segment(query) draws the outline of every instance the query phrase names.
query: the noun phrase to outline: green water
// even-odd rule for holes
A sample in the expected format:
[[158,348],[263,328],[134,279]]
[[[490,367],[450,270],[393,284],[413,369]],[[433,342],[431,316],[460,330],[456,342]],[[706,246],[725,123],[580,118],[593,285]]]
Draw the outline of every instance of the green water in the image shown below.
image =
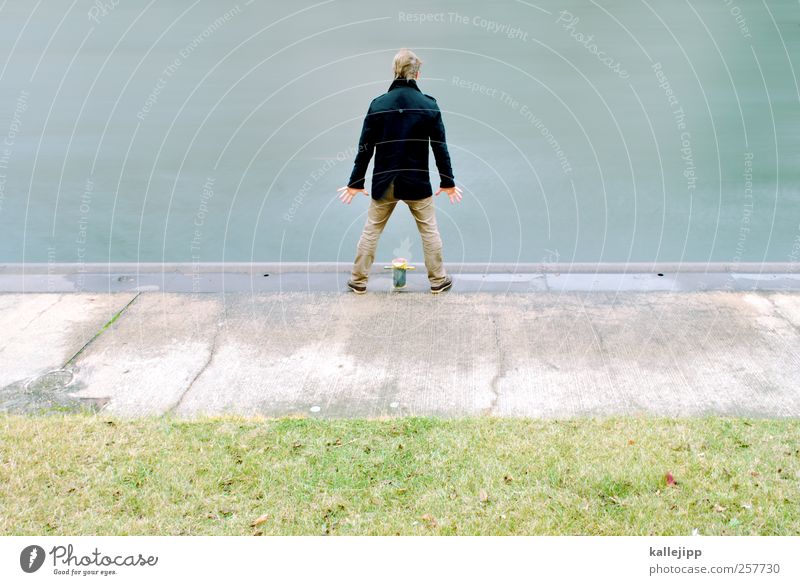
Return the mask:
[[[366,209],[366,197],[345,207],[334,196],[349,177],[355,144],[369,101],[389,87],[391,57],[401,45],[413,48],[424,61],[420,88],[436,97],[443,112],[456,180],[466,194],[460,207],[441,199],[438,208],[446,261],[767,261],[794,262],[800,254],[800,61],[800,4],[794,0],[665,2],[622,0],[594,2],[403,2],[270,2],[199,1],[75,3],[37,2],[7,1],[0,10],[0,262],[191,261],[351,261]],[[382,236],[379,259],[402,255],[421,262],[421,246],[410,214],[400,206]]]

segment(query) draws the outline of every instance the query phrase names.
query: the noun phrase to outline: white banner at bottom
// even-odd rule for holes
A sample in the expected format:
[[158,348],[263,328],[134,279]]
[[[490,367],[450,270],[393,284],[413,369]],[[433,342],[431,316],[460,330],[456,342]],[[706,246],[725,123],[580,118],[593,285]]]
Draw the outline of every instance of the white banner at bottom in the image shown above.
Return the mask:
[[0,536],[0,584],[31,583],[187,583],[187,579],[228,580],[259,578],[261,582],[280,583],[414,584],[463,582],[472,583],[530,583],[559,582],[565,578],[618,583],[800,583],[800,536],[774,537],[591,537],[587,536],[457,537],[147,537],[70,537]]

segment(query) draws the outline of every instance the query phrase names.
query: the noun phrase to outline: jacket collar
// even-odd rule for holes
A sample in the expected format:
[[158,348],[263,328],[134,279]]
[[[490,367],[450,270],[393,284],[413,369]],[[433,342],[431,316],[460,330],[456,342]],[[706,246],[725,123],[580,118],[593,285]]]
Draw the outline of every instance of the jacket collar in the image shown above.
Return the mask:
[[408,87],[421,92],[417,85],[416,80],[410,79],[412,80],[402,79],[395,79],[390,86],[388,92],[399,87]]

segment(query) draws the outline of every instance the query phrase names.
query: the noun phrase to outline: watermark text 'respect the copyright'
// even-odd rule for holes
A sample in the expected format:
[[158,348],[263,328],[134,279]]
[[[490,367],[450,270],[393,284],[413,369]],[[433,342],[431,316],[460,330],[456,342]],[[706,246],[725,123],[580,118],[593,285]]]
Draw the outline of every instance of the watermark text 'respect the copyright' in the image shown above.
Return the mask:
[[516,26],[506,23],[499,22],[479,15],[469,15],[456,12],[434,12],[430,13],[406,12],[400,11],[398,15],[398,22],[416,24],[435,23],[467,26],[471,26],[483,29],[492,34],[501,34],[512,40],[528,41],[528,32]]

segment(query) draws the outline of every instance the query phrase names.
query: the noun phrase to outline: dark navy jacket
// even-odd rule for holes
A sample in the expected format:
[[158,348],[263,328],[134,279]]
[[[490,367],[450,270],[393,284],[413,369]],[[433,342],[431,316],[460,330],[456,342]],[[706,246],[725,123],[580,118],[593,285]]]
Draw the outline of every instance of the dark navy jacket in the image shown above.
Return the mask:
[[365,185],[365,177],[370,160],[375,150],[375,161],[373,170],[371,196],[379,200],[394,179],[394,196],[399,199],[417,200],[432,196],[428,162],[429,157],[428,144],[432,148],[440,177],[440,188],[454,187],[453,174],[445,137],[445,132],[440,110],[434,98],[420,91],[415,80],[395,79],[387,92],[372,101],[364,121],[352,173],[347,186],[362,190]]

